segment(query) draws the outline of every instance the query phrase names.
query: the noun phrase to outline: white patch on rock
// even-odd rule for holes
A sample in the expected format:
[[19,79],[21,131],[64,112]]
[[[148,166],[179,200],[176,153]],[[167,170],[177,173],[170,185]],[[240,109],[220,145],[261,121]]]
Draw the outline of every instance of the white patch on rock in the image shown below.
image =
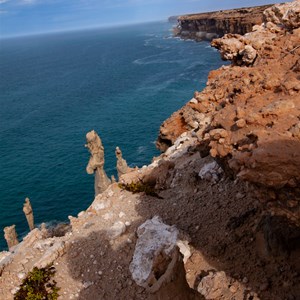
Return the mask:
[[129,268],[133,278],[136,283],[141,286],[147,286],[147,280],[151,272],[153,263],[153,259],[162,251],[167,255],[173,250],[176,245],[179,232],[175,226],[171,226],[164,224],[158,216],[156,216],[149,220],[148,220],[140,226],[137,231],[138,238],[133,258]]
[[85,211],[80,211],[82,212],[79,212],[77,216],[80,217],[84,215],[85,213]]
[[114,215],[112,212],[109,212],[103,215],[103,219],[108,220],[112,219]]
[[66,245],[64,241],[56,241],[54,245],[48,249],[38,262],[37,262],[33,265],[39,268],[43,268],[50,264],[54,261],[59,257],[63,255],[66,249]]
[[107,193],[108,197],[111,197],[115,194],[114,193],[110,188]]
[[119,214],[119,218],[122,218],[123,217],[127,215],[125,213],[121,211]]
[[86,289],[92,285],[94,284],[94,283],[90,281],[87,281],[83,283],[83,288]]
[[193,98],[188,102],[195,104],[199,103],[198,102],[197,99]]
[[179,231],[175,226],[170,226],[163,223],[160,217],[156,216],[149,220],[148,220],[140,226],[137,231],[138,240],[137,241],[132,261],[129,267],[133,279],[138,285],[146,287],[148,284],[147,280],[151,274],[154,258],[161,253],[169,255],[177,245],[182,250],[186,260],[187,260],[190,255],[190,251],[186,241],[182,241],[178,240]]
[[54,242],[53,238],[49,238],[49,239],[38,241],[34,244],[33,248],[38,250],[43,251],[47,249],[52,246]]
[[26,275],[24,272],[21,272],[17,274],[17,277],[20,279],[24,279]]
[[109,200],[102,200],[98,202],[94,201],[95,202],[91,205],[96,211],[103,210],[111,206],[111,201]]
[[122,235],[126,230],[126,226],[123,222],[119,221],[118,221],[113,224],[113,225],[107,232],[110,238],[113,239],[114,239]]
[[191,254],[190,248],[187,241],[178,240],[177,242],[177,246],[178,246],[180,251],[183,256],[183,261],[185,265],[187,261],[190,258]]
[[13,254],[10,252],[6,251],[2,251],[1,253],[0,251],[0,273],[2,272],[5,267],[6,266],[11,263],[11,262],[13,258]]
[[15,295],[18,291],[19,291],[20,287],[14,287],[16,288],[11,289],[10,293],[11,291],[11,294]]
[[220,180],[220,176],[222,173],[223,172],[221,167],[218,165],[216,161],[214,161],[204,165],[199,172],[198,176],[202,179],[214,182],[215,183],[219,181]]

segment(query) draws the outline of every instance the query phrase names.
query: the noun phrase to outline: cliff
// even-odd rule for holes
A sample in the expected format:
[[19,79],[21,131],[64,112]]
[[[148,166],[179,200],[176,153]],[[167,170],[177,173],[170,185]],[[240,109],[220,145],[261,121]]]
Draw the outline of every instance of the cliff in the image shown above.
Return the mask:
[[210,40],[216,37],[220,37],[228,33],[244,34],[251,31],[254,25],[260,25],[263,21],[263,11],[271,5],[264,5],[266,6],[261,6],[246,8],[234,9],[203,13],[186,15],[178,17],[178,24],[174,31],[176,35],[185,38],[200,40],[206,39]]
[[177,23],[178,19],[178,16],[172,16],[168,18],[168,22],[173,23]]
[[[254,26],[253,31],[243,36],[236,34],[227,34],[222,38],[213,40],[212,45],[220,50],[222,59],[232,61],[231,66],[224,66],[218,70],[212,71],[209,75],[206,88],[200,93],[196,92],[194,98],[162,125],[157,145],[163,150],[172,144],[181,133],[187,130],[192,130],[197,135],[203,151],[223,161],[231,172],[240,178],[249,181],[268,187],[279,188],[285,186],[294,187],[300,184],[299,169],[300,165],[299,146],[299,112],[300,108],[299,63],[299,47],[300,33],[298,12],[294,17],[292,10],[283,11],[283,6],[279,6],[265,10],[264,17],[265,23],[261,26]],[[289,6],[299,5],[298,1]]]
[[[12,243],[9,252],[0,252],[0,299],[15,299],[22,282],[34,267],[42,268],[52,263],[55,271],[54,277],[58,287],[59,299],[162,299],[171,300],[192,299],[241,300],[248,299],[259,300],[300,299],[299,277],[300,273],[300,224],[299,155],[300,89],[299,85],[300,59],[300,0],[282,5],[277,5],[264,11],[264,24],[244,36],[231,34],[213,41],[213,45],[219,49],[223,58],[232,60],[232,64],[211,72],[205,89],[194,96],[183,108],[176,112],[162,125],[158,145],[165,151],[150,164],[141,168],[128,168],[120,149],[116,149],[119,183],[109,183],[106,178],[95,177],[97,185],[103,187],[90,206],[75,217],[69,216],[70,224],[53,229],[43,227],[34,229],[18,244]],[[98,135],[93,131],[86,136],[91,157],[89,164],[95,172],[104,165],[104,148]]]

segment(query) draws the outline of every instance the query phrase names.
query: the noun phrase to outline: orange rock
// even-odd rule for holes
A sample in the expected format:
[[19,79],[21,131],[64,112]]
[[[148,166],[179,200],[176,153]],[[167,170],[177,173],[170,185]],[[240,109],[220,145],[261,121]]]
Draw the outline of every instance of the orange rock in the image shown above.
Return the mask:
[[200,144],[207,145],[211,157],[219,157],[226,161],[235,174],[245,180],[269,187],[295,186],[300,184],[300,95],[300,30],[298,21],[300,1],[296,1],[276,6],[266,12],[266,20],[268,25],[256,26],[254,31],[242,36],[235,34],[227,34],[223,38],[212,41],[212,45],[219,49],[223,58],[232,60],[232,65],[210,72],[206,88],[201,93],[197,92],[195,96],[199,103],[195,105],[187,105],[177,112],[162,125],[159,140],[163,140],[165,145],[171,145],[183,131],[191,130],[192,125],[191,120],[198,120],[201,113],[211,121],[207,125],[199,123],[202,131],[196,133]]

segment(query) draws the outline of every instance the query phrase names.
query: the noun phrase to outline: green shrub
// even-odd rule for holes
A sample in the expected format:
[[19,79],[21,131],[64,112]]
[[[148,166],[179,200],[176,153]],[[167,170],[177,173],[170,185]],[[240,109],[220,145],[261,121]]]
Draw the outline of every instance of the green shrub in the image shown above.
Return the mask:
[[59,289],[56,285],[56,281],[52,279],[54,276],[56,271],[52,264],[44,268],[40,268],[34,267],[32,271],[28,273],[27,277],[23,281],[18,292],[14,295],[14,300],[57,300],[59,295],[58,294]]
[[143,192],[147,195],[148,195],[162,199],[156,192],[153,186],[140,182],[130,182],[132,183],[128,184],[119,183],[118,186],[122,189],[129,191],[133,193],[139,193]]

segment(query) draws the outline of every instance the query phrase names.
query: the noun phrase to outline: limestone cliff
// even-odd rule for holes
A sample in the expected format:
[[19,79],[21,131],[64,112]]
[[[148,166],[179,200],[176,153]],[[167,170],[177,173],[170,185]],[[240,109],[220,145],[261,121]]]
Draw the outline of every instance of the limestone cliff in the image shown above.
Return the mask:
[[277,5],[265,11],[265,25],[256,27],[254,31],[244,36],[231,34],[214,41],[213,45],[219,49],[223,58],[232,60],[232,64],[210,73],[207,86],[202,93],[197,92],[187,105],[177,112],[162,125],[159,145],[166,150],[150,164],[141,168],[129,169],[118,148],[116,152],[120,174],[120,183],[111,183],[104,172],[104,148],[98,135],[93,131],[87,134],[87,145],[91,155],[87,169],[88,173],[100,172],[104,175],[96,178],[96,187],[101,189],[90,206],[75,217],[69,216],[70,224],[54,230],[43,226],[33,229],[19,244],[14,225],[5,229],[10,251],[0,253],[0,299],[14,299],[22,281],[34,267],[43,267],[51,263],[56,271],[54,278],[59,288],[59,300],[84,299],[135,299],[139,300],[164,299],[267,300],[300,299],[300,244],[300,191],[299,187],[300,99],[299,73],[300,69],[300,0],[283,5]]
[[232,64],[211,72],[208,77],[207,86],[201,93],[195,92],[194,98],[162,124],[157,144],[160,149],[164,150],[173,143],[182,132],[189,130],[194,132],[199,141],[199,147],[204,155],[208,154],[223,162],[226,169],[237,177],[266,187],[279,188],[286,186],[294,188],[300,185],[300,136],[299,132],[300,124],[300,57],[300,23],[299,19],[300,7],[300,2],[297,1],[283,5],[277,5],[264,11],[264,23],[260,26],[254,26],[253,31],[244,35],[228,34],[221,38],[212,41],[212,45],[220,50],[221,56],[224,60],[231,60]]
[[185,15],[178,17],[178,23],[177,27],[174,31],[177,36],[199,40],[203,40],[205,39],[210,40],[216,37],[220,37],[227,33],[231,33],[244,34],[251,31],[254,25],[260,25],[263,21],[263,11],[271,5],[266,5],[264,6],[245,8],[217,11],[204,13]]

